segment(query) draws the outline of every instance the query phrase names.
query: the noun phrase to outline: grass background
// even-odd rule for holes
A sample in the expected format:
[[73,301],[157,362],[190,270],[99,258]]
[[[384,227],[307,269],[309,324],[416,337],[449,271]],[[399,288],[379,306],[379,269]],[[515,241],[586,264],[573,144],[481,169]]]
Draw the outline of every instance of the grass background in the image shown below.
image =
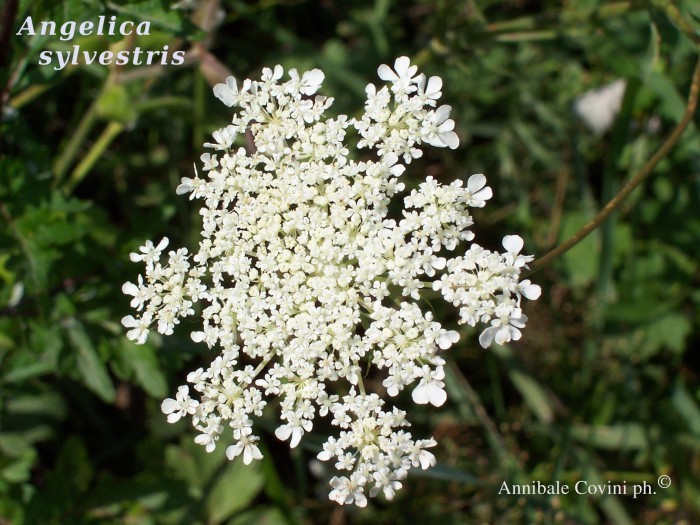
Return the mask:
[[[455,151],[429,151],[407,171],[410,184],[430,175],[446,182],[484,172],[496,194],[491,204],[475,214],[477,242],[496,249],[503,234],[518,233],[526,239],[526,252],[541,256],[586,223],[649,158],[682,116],[698,48],[700,9],[692,0],[539,2],[528,0],[194,1],[191,9],[174,10],[168,0],[43,2],[4,0],[0,39],[2,118],[0,125],[0,524],[244,524],[683,523],[700,523],[700,313],[700,141],[697,115],[675,148],[617,211],[579,245],[532,277],[543,287],[543,297],[525,308],[530,320],[521,342],[484,352],[471,330],[450,350],[449,403],[439,411],[409,407],[416,435],[436,437],[439,466],[410,476],[393,504],[375,499],[367,509],[341,508],[327,501],[327,476],[313,461],[322,437],[313,435],[292,453],[274,438],[274,416],[261,420],[265,460],[249,467],[200,450],[187,424],[168,425],[158,407],[192,369],[213,357],[188,339],[187,325],[170,338],[152,337],[138,348],[127,341],[118,320],[131,311],[119,288],[139,272],[127,256],[146,240],[169,236],[175,245],[196,246],[199,227],[197,208],[174,193],[181,177],[190,175],[210,133],[226,124],[231,116],[210,91],[229,73],[240,79],[258,75],[263,66],[319,67],[327,74],[323,93],[337,98],[333,110],[351,115],[361,112],[366,82],[377,82],[376,67],[408,54],[424,73],[444,78],[443,102],[451,105],[462,145]],[[85,50],[170,48],[187,51],[186,65],[164,67],[79,65],[59,70],[37,64],[42,50],[70,50],[74,44]],[[68,43],[51,36],[15,36],[24,19],[80,22],[114,14],[123,19],[151,21],[150,36],[77,36]],[[651,483],[656,493],[645,496],[499,496],[502,482],[528,484],[534,480],[622,484]],[[622,108],[609,131],[593,134],[572,111],[576,96],[619,79],[627,82]],[[456,326],[454,313],[435,305],[446,326]],[[669,474],[672,486],[660,490],[655,480]]]

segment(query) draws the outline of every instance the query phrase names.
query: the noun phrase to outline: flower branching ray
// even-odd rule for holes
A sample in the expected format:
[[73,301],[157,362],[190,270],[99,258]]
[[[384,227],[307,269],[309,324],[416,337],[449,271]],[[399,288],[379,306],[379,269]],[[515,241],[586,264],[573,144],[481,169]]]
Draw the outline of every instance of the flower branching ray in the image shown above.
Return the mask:
[[[383,378],[383,391],[390,399],[409,388],[414,403],[441,406],[446,400],[443,353],[460,339],[456,331],[446,329],[421,307],[422,292],[438,293],[459,311],[460,323],[486,325],[478,339],[483,347],[519,339],[527,318],[521,309],[521,298],[538,299],[540,287],[518,277],[533,257],[520,254],[524,241],[514,234],[503,238],[503,254],[473,244],[471,208],[484,206],[493,194],[480,174],[445,185],[430,177],[406,195],[402,174],[425,146],[457,148],[458,142],[448,105],[438,106],[443,81],[438,77],[426,78],[407,57],[399,57],[393,67],[380,65],[378,76],[389,84],[382,87],[367,85],[364,115],[359,119],[325,116],[334,99],[316,95],[325,76],[318,68],[301,74],[292,68],[284,82],[282,66],[264,69],[260,80],[245,80],[240,86],[232,76],[214,88],[214,94],[234,112],[230,126],[214,133],[209,152],[201,156],[203,176],[184,177],[176,192],[202,201],[202,238],[194,255],[182,248],[163,255],[169,241],[147,242],[131,259],[145,264],[145,274],[122,286],[137,314],[121,319],[130,339],[143,344],[151,327],[168,336],[181,318],[195,315],[194,304],[201,304],[201,326],[190,338],[220,352],[207,368],[192,371],[173,399],[165,399],[161,408],[171,423],[188,416],[198,433],[194,441],[212,452],[223,432],[230,432],[235,442],[225,451],[230,459],[241,455],[245,464],[262,458],[252,421],[275,399],[281,419],[275,435],[295,448],[319,416],[339,430],[325,442],[317,458],[334,463],[339,475],[332,477],[329,498],[341,504],[367,505],[367,498],[382,493],[391,500],[411,467],[429,468],[437,461],[429,449],[437,444],[433,439],[415,439],[405,413],[378,394],[367,392],[362,378],[369,366]],[[358,133],[357,149],[375,150],[375,160],[355,160],[345,142],[351,127]],[[404,192],[402,218],[390,218],[389,203]],[[238,136],[251,132],[256,151],[235,146]],[[462,255],[454,255],[460,243],[470,243]]]

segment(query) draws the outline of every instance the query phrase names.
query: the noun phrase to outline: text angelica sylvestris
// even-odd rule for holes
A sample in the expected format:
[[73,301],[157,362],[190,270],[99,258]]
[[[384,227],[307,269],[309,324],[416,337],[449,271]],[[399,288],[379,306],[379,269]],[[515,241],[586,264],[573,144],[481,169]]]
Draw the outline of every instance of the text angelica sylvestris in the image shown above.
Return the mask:
[[[168,52],[169,45],[164,45],[161,50],[143,50],[139,47],[117,51],[106,50],[101,52],[81,50],[79,45],[74,45],[70,51],[50,50],[44,50],[40,52],[39,65],[53,65],[55,70],[62,70],[68,65],[88,64],[98,63],[106,66],[114,63],[118,65],[151,65],[155,64],[168,65],[180,65],[184,63],[185,51]],[[27,16],[17,33],[18,36],[27,35],[58,36],[61,41],[70,41],[78,34],[83,36],[96,35],[121,36],[150,34],[150,21],[142,21],[138,23],[131,21],[118,21],[115,15],[108,17],[100,15],[96,21],[85,21],[78,23],[74,21],[67,21],[59,25],[55,21],[47,20],[35,23],[31,16]]]

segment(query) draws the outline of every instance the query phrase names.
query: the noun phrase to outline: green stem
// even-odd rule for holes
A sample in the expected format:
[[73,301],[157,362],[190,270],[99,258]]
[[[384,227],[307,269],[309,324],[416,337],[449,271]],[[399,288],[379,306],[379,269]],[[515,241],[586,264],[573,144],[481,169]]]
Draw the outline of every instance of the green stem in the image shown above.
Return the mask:
[[366,394],[364,383],[361,376],[358,379],[358,386],[360,394],[363,396]]
[[124,130],[124,124],[120,122],[112,121],[106,127],[88,153],[82,160],[72,173],[69,181],[66,185],[66,190],[69,194],[77,184],[81,182],[114,139]]
[[685,18],[676,5],[670,0],[652,0],[652,3],[660,9],[664,11],[665,13],[678,27],[682,31],[700,48],[700,36]]
[[76,130],[71,136],[68,142],[54,165],[54,186],[57,186],[63,178],[77,155],[80,148],[86,139],[96,120],[97,116],[97,102],[99,96],[93,102],[83,116]]
[[193,108],[194,117],[193,122],[193,143],[195,148],[199,148],[204,141],[204,129],[203,124],[205,119],[206,93],[206,82],[204,78],[201,74],[196,74],[194,77],[194,90],[193,97],[194,101]]
[[254,371],[253,376],[255,379],[258,375],[269,363],[272,360],[273,356],[271,356],[266,359],[265,359],[258,365]]

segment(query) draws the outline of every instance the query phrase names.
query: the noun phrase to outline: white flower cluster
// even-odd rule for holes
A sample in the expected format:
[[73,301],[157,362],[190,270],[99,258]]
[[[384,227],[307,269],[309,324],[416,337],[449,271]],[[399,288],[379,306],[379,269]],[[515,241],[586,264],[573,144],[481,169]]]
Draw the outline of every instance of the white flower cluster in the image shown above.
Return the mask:
[[[415,403],[440,406],[445,402],[444,361],[440,354],[460,339],[456,331],[446,330],[419,306],[422,292],[438,293],[459,309],[461,323],[489,325],[480,336],[482,346],[519,339],[527,318],[520,309],[520,298],[537,299],[541,289],[518,276],[532,257],[520,255],[523,243],[518,236],[506,236],[502,255],[472,244],[462,256],[444,257],[463,241],[472,241],[470,207],[482,207],[492,194],[482,174],[444,185],[430,177],[404,197],[402,218],[390,218],[390,199],[405,188],[400,180],[406,164],[421,156],[421,145],[456,148],[458,140],[448,106],[437,106],[442,82],[437,76],[426,79],[406,57],[398,58],[392,69],[383,64],[377,72],[389,85],[379,89],[369,84],[363,118],[324,117],[333,99],[315,95],[325,76],[317,69],[301,74],[292,68],[283,82],[283,68],[264,69],[261,80],[238,83],[232,76],[213,90],[225,105],[236,108],[231,125],[213,134],[212,153],[201,155],[205,177],[184,178],[176,193],[202,200],[203,235],[197,253],[190,257],[184,248],[171,253],[165,267],[160,262],[167,238],[155,246],[149,241],[131,260],[146,262],[145,276],[123,286],[139,315],[122,319],[129,338],[143,344],[152,324],[163,334],[170,334],[180,318],[194,314],[193,303],[202,303],[201,328],[190,336],[221,352],[208,368],[192,371],[174,399],[166,399],[161,406],[170,423],[189,416],[199,434],[194,440],[211,452],[227,427],[235,442],[226,451],[230,459],[242,454],[245,464],[262,457],[252,423],[271,399],[278,399],[281,423],[274,434],[295,448],[318,417],[327,417],[340,434],[327,440],[319,457],[347,474],[331,478],[331,500],[363,506],[380,491],[390,500],[410,468],[434,466],[433,439],[417,440],[404,429],[410,425],[401,409],[389,408],[378,394],[365,392],[367,374],[379,377],[389,398],[410,387]],[[359,134],[358,148],[375,148],[378,160],[352,160],[344,141],[350,127]],[[238,135],[252,137],[254,152],[234,145]]]

